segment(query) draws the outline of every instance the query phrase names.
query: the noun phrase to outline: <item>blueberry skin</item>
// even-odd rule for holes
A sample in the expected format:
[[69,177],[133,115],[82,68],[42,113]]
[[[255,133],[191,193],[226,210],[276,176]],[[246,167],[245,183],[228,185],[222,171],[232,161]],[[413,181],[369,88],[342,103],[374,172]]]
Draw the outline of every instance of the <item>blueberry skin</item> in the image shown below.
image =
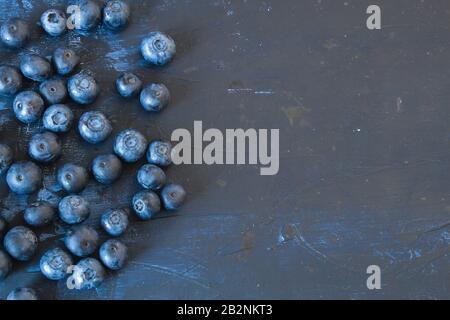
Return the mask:
[[31,204],[25,209],[24,214],[24,218],[27,224],[34,227],[42,227],[50,224],[53,220],[55,216],[55,210],[49,203],[45,202],[36,202]]
[[111,123],[108,119],[103,113],[96,111],[91,111],[83,114],[80,118],[78,127],[80,134],[83,139],[89,143],[94,144],[102,142],[108,138],[112,132],[113,129]]
[[186,192],[182,186],[175,184],[167,184],[162,190],[161,195],[161,199],[166,210],[177,210],[182,206],[185,201],[186,197]]
[[140,45],[142,55],[146,61],[152,64],[160,66],[165,65],[170,62],[173,58],[176,52],[176,46],[174,40],[168,35],[161,32],[151,32],[141,43],[141,47]]
[[11,259],[4,251],[0,250],[0,282],[6,278],[11,271],[12,269],[12,261]]
[[140,102],[142,107],[147,111],[158,112],[165,108],[169,104],[170,100],[170,93],[167,87],[163,84],[150,84],[143,89],[140,94]]
[[101,219],[101,225],[104,230],[110,235],[114,237],[117,237],[123,234],[126,230],[129,224],[128,213],[127,209],[110,209],[102,214]]
[[126,2],[119,0],[108,0],[105,4],[102,11],[103,21],[104,25],[108,28],[112,30],[121,30],[127,25],[130,18],[130,10],[129,6]]
[[7,172],[9,168],[13,162],[13,158],[14,156],[13,151],[8,145],[4,144],[0,144],[0,175],[2,175]]
[[38,296],[35,290],[31,288],[16,288],[8,294],[6,300],[25,300],[23,301],[30,300],[39,300]]
[[91,258],[87,258],[78,262],[74,269],[72,277],[73,280],[77,289],[86,290],[93,289],[99,287],[103,282],[105,280],[106,274],[105,270],[101,263],[97,259]]
[[39,90],[41,94],[47,102],[47,103],[51,105],[60,103],[64,101],[67,97],[67,89],[66,85],[64,81],[60,79],[51,79],[53,80],[48,80],[44,82],[39,86]]
[[2,217],[0,215],[0,241],[2,240],[4,235],[7,231],[8,225],[7,221]]
[[44,110],[44,101],[41,96],[37,93],[33,91],[23,91],[18,94],[15,98],[13,102],[13,110],[17,119],[22,122],[26,124],[30,124],[37,121],[41,116]]
[[50,280],[54,280],[55,281],[64,279],[68,275],[69,267],[73,265],[73,260],[70,254],[63,250],[59,248],[54,248],[47,251],[43,255],[40,260],[40,269],[43,275]]
[[22,226],[17,226],[8,231],[3,240],[5,250],[9,253],[10,256],[17,260],[22,261],[29,261],[33,257],[36,252],[38,245],[38,239],[35,233],[30,229],[26,227]]
[[71,98],[76,102],[80,104],[90,104],[96,99],[100,92],[99,86],[95,78],[86,72],[83,71],[71,77],[68,82],[68,91]]
[[57,48],[53,54],[52,60],[56,70],[58,74],[63,75],[67,75],[71,73],[79,63],[80,59],[74,50],[66,48]]
[[166,182],[166,176],[163,170],[159,167],[155,165],[151,164],[144,164],[139,170],[137,174],[137,181],[143,188],[153,190],[158,190],[162,188]]
[[22,87],[23,83],[23,79],[21,74],[17,68],[11,66],[5,65],[0,65],[0,95],[5,96],[12,96],[16,94]]
[[3,43],[7,46],[11,48],[20,48],[24,46],[28,40],[30,33],[28,24],[23,20],[19,18],[11,18],[1,26],[0,32],[0,36]]
[[20,69],[23,75],[28,78],[34,81],[41,82],[46,80],[52,75],[52,70],[50,62],[45,58],[36,54],[27,54],[22,57],[20,63]]
[[124,266],[128,256],[128,250],[126,245],[122,242],[118,240],[107,240],[100,248],[99,253],[100,259],[106,267],[112,270],[120,270]]
[[58,206],[59,212],[59,216],[65,223],[70,224],[78,224],[84,221],[88,218],[90,214],[90,210],[88,201],[84,198],[80,196],[75,195],[71,195],[65,197],[60,201]]
[[103,184],[110,184],[119,178],[122,172],[122,164],[120,160],[116,155],[112,154],[108,154],[106,155],[102,155],[98,156],[93,160],[92,167],[92,171],[94,176],[97,181]]
[[62,35],[66,31],[67,21],[65,13],[63,11],[56,9],[49,9],[42,14],[40,20],[42,28],[51,36],[57,36]]
[[71,109],[67,106],[63,104],[55,104],[46,109],[43,116],[43,124],[46,129],[53,132],[58,133],[63,133],[68,132],[71,128],[73,124],[74,119],[74,115]]
[[136,162],[144,156],[146,149],[147,143],[147,139],[139,132],[133,129],[126,129],[118,134],[115,141],[114,146],[114,152],[121,158],[126,162]]
[[99,237],[97,231],[92,228],[88,226],[81,225],[72,228],[68,231],[64,240],[66,246],[69,251],[76,256],[81,257],[85,257],[90,255],[96,251],[98,247],[99,243]]
[[142,220],[149,220],[160,211],[161,207],[160,199],[157,194],[151,191],[146,190],[138,193],[133,197],[132,202],[132,206],[137,216]]
[[27,161],[20,161],[12,164],[7,173],[6,180],[9,187],[11,191],[17,194],[31,194],[37,191],[41,187],[42,183],[42,170],[35,163]]
[[159,140],[156,140],[151,142],[148,148],[147,153],[147,161],[152,164],[163,167],[168,166],[172,163],[171,154],[172,148],[171,143]]
[[71,163],[67,163],[60,168],[57,173],[57,180],[64,190],[70,193],[78,193],[82,191],[86,186],[89,180],[89,176],[88,172],[84,167],[76,165]]
[[62,148],[61,143],[59,139],[54,133],[50,132],[44,132],[42,133],[37,133],[33,135],[29,144],[28,151],[30,157],[35,160],[41,162],[48,163],[53,161],[59,157],[62,152]]
[[99,6],[95,1],[87,0],[77,0],[79,1],[74,1],[74,5],[78,6],[79,11],[79,15],[75,14],[71,16],[76,19],[75,20],[73,25],[75,30],[83,31],[87,31],[95,27],[99,22],[101,18],[101,10]]
[[124,73],[122,73],[116,80],[116,87],[119,94],[123,97],[127,98],[131,97],[136,96],[138,95],[142,88],[142,82],[138,76],[132,73],[128,72]]

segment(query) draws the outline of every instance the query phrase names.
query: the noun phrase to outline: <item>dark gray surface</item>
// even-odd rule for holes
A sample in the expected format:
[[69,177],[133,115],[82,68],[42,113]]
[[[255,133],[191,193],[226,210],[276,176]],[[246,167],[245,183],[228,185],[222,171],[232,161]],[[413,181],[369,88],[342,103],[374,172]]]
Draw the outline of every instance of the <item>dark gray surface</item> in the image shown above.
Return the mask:
[[[34,40],[27,49],[48,55],[62,42],[81,53],[84,68],[93,69],[102,87],[101,97],[92,105],[82,108],[73,104],[78,117],[83,110],[102,110],[110,116],[116,132],[127,127],[139,129],[150,138],[169,138],[173,128],[192,128],[194,120],[202,120],[205,128],[280,128],[280,173],[273,177],[261,177],[256,166],[172,166],[168,172],[170,179],[183,184],[189,192],[188,204],[176,214],[163,214],[151,222],[134,222],[124,238],[130,249],[130,261],[124,270],[110,275],[106,283],[96,291],[69,291],[63,282],[56,284],[44,280],[37,267],[38,257],[30,264],[16,263],[14,273],[0,285],[0,298],[17,286],[34,286],[44,298],[132,299],[317,298],[449,298],[450,275],[449,262],[450,226],[449,131],[448,127],[450,91],[450,7],[448,1],[375,1],[382,7],[383,27],[382,31],[370,31],[365,27],[366,7],[374,1],[271,1],[204,1],[167,0],[133,2],[133,21],[128,29],[116,35],[99,30],[86,37],[72,33],[59,39],[51,39],[35,28]],[[133,70],[146,81],[164,81],[172,92],[173,103],[159,115],[145,113],[135,100],[129,102],[120,98],[114,90],[113,82],[119,71]],[[91,200],[94,214],[88,222],[97,226],[98,216],[106,208],[128,204],[133,194],[139,190],[134,177],[138,165],[128,165],[121,181],[111,187],[102,187],[93,182],[83,194]],[[153,30],[166,31],[174,37],[178,46],[177,58],[167,68],[151,69],[143,63],[138,51],[139,42],[146,33]],[[87,165],[96,155],[112,150],[112,138],[100,146],[90,146],[82,142],[75,130],[64,137],[64,156],[57,164],[70,160]],[[19,124],[7,109],[0,112],[2,140],[14,146],[19,158],[26,158],[26,146],[33,129]],[[34,22],[45,9],[56,1],[0,1],[3,22],[8,16],[21,15]],[[30,199],[10,195],[2,181],[1,215],[20,223],[17,215]],[[366,267],[374,263],[382,268],[382,291],[369,291],[366,287]],[[39,230],[43,240],[41,250],[61,239],[61,228]],[[16,63],[15,52],[0,49],[1,62]],[[47,189],[53,189],[52,168],[47,167]]]

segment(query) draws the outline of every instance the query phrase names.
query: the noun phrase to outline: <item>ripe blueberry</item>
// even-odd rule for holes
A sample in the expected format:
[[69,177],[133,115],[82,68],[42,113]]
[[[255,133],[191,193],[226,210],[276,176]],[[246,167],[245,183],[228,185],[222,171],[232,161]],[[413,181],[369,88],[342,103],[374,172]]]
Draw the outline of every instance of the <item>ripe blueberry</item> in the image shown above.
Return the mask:
[[67,97],[67,89],[66,85],[64,81],[60,79],[51,79],[53,80],[48,80],[44,82],[39,86],[39,90],[41,94],[50,105],[57,104],[63,102]]
[[167,106],[170,100],[170,93],[167,87],[163,84],[150,84],[143,89],[140,94],[140,102],[143,108],[148,111],[158,112]]
[[12,261],[11,259],[4,251],[0,250],[0,281],[4,280],[8,275],[12,269]]
[[73,265],[73,260],[70,254],[63,250],[59,248],[55,248],[47,251],[43,255],[40,260],[40,269],[43,275],[50,280],[59,280],[63,279],[68,275],[69,267]]
[[186,197],[186,192],[182,186],[175,184],[168,184],[163,188],[161,193],[161,197],[164,207],[168,210],[176,210],[180,208],[184,202]]
[[90,210],[88,201],[84,198],[80,196],[75,195],[71,195],[63,198],[59,203],[58,207],[61,220],[68,224],[78,224],[84,221],[88,218],[90,214]]
[[141,43],[141,52],[145,60],[152,64],[161,66],[166,64],[172,60],[176,52],[176,46],[174,40],[168,35],[161,32],[151,32]]
[[42,28],[51,36],[58,36],[62,34],[66,31],[67,21],[65,13],[63,11],[56,9],[49,9],[42,14],[40,20]]
[[56,70],[58,74],[62,75],[66,75],[72,72],[79,63],[80,59],[76,52],[71,49],[65,48],[59,48],[54,51],[52,60]]
[[128,72],[124,73],[122,73],[116,80],[116,86],[117,90],[121,96],[126,97],[132,97],[138,95],[142,88],[142,82],[138,76],[132,73]]
[[63,104],[55,104],[46,109],[43,116],[43,124],[46,129],[53,132],[58,133],[64,133],[69,131],[72,126],[74,119],[74,115],[71,109],[67,106]]
[[68,81],[68,91],[71,98],[76,102],[80,104],[90,104],[96,99],[100,92],[100,89],[96,80],[90,73],[91,72],[83,71],[71,77]]
[[72,24],[75,30],[87,31],[95,27],[99,23],[101,15],[101,10],[99,6],[95,1],[87,0],[79,0],[74,3],[79,11],[74,13],[71,17],[73,19]]
[[159,167],[155,165],[151,164],[144,164],[139,170],[137,174],[137,181],[143,188],[153,190],[157,190],[161,189],[164,185],[166,181],[166,176],[163,170]]
[[24,214],[24,218],[27,224],[34,227],[40,227],[45,226],[51,223],[55,216],[55,210],[49,203],[45,202],[36,202],[31,204],[25,209]]
[[127,228],[129,223],[128,214],[128,210],[124,209],[110,209],[102,214],[101,219],[101,225],[104,230],[110,235],[116,237],[121,235],[125,232]]
[[13,161],[13,151],[8,145],[4,144],[0,144],[0,175],[2,175],[7,172]]
[[38,296],[35,290],[31,288],[16,288],[8,294],[6,300],[25,300],[23,301],[30,300],[38,300]]
[[64,190],[70,193],[77,193],[82,191],[86,186],[88,182],[89,178],[88,171],[84,167],[76,165],[72,163],[68,163],[59,168],[57,175],[57,180]]
[[12,192],[19,194],[30,194],[35,192],[42,184],[42,173],[41,169],[37,165],[32,162],[27,161],[15,162],[17,163],[12,164],[7,173],[6,180],[9,187]]
[[81,289],[84,290],[96,288],[102,284],[105,279],[106,275],[105,269],[99,261],[93,258],[86,258],[78,262],[74,269],[72,277],[77,289]]
[[44,132],[42,133],[37,133],[33,135],[29,144],[28,151],[30,157],[35,160],[41,162],[47,163],[53,161],[59,157],[62,152],[62,148],[61,143],[58,137],[54,133],[50,132]]
[[100,247],[99,254],[101,260],[106,267],[112,270],[120,270],[124,265],[126,261],[128,256],[127,251],[128,251],[126,245],[122,242],[118,240],[108,240]]
[[35,233],[30,229],[26,227],[22,226],[16,226],[7,232],[5,236],[3,241],[5,250],[15,259],[21,261],[29,261],[33,257],[36,252],[38,245],[38,239]]
[[28,54],[21,57],[20,62],[20,69],[23,75],[31,80],[40,82],[44,81],[50,77],[52,71],[50,62],[45,58],[36,54]]
[[5,96],[12,96],[16,94],[22,87],[23,81],[22,76],[17,68],[10,66],[6,65],[2,65],[0,68],[0,95]]
[[41,96],[37,93],[33,91],[23,91],[16,96],[13,102],[13,108],[16,118],[23,123],[28,124],[35,122],[40,118],[44,109],[44,101]]
[[130,9],[127,3],[123,1],[119,0],[108,0],[105,4],[103,8],[103,22],[105,26],[112,30],[119,30],[124,28],[127,24],[129,20],[130,16]]
[[28,40],[30,33],[28,25],[25,21],[19,18],[11,18],[2,25],[0,31],[0,36],[3,43],[7,46],[13,48],[20,48],[24,46]]
[[170,143],[160,140],[156,140],[151,142],[148,148],[147,153],[147,161],[152,164],[163,167],[168,166],[172,163],[171,154],[172,148]]
[[140,219],[145,220],[150,220],[153,216],[159,212],[161,208],[161,204],[158,195],[151,191],[146,190],[138,193],[133,197],[132,202],[132,206],[135,212]]
[[144,156],[146,149],[148,143],[146,138],[139,132],[133,129],[126,129],[118,134],[115,140],[114,146],[114,150],[116,154],[126,162],[136,162]]
[[103,113],[96,111],[91,111],[83,114],[80,119],[78,127],[81,137],[86,141],[92,144],[96,144],[102,142],[107,139],[110,135],[112,131],[112,127],[111,123],[108,119]]
[[122,164],[119,158],[113,154],[108,154],[106,155],[102,155],[98,156],[93,160],[92,167],[92,171],[94,176],[97,181],[103,184],[110,184],[119,178],[122,172]]
[[81,257],[85,257],[90,255],[95,252],[98,247],[99,237],[97,231],[90,227],[85,225],[81,225],[72,228],[68,231],[64,240],[66,246],[69,251],[76,256]]

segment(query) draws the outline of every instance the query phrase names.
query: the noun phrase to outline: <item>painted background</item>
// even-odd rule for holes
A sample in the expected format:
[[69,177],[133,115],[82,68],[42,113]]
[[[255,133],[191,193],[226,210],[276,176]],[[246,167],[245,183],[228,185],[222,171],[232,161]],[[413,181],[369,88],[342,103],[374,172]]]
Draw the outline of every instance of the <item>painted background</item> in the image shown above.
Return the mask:
[[[122,271],[110,274],[106,282],[96,291],[69,291],[63,283],[48,282],[39,272],[38,256],[29,264],[16,263],[13,274],[0,285],[0,299],[17,286],[32,286],[45,298],[72,299],[181,299],[338,298],[349,299],[406,298],[450,298],[450,178],[449,174],[450,54],[450,4],[444,0],[357,1],[353,0],[255,1],[182,0],[132,1],[132,23],[123,33],[111,34],[101,28],[87,36],[70,33],[56,40],[45,35],[36,24],[41,13],[49,7],[63,8],[60,1],[2,1],[0,23],[11,16],[21,16],[33,25],[33,40],[25,50],[49,56],[57,46],[68,46],[79,52],[82,58],[81,68],[94,71],[103,91],[95,104],[83,108],[71,103],[78,117],[85,110],[101,110],[110,117],[116,132],[129,127],[141,130],[149,139],[167,138],[175,128],[192,128],[194,120],[202,120],[205,128],[279,128],[281,167],[277,177],[260,177],[258,166],[172,166],[168,172],[170,179],[185,186],[189,195],[188,203],[176,214],[162,214],[151,222],[134,222],[123,239],[130,247],[130,261]],[[114,90],[114,80],[121,71],[134,71],[147,82],[163,81],[172,92],[172,103],[161,115],[146,114],[136,100],[122,100]],[[98,226],[98,216],[107,208],[128,205],[133,194],[139,190],[134,176],[139,164],[127,165],[123,179],[109,188],[92,181],[83,194],[91,201],[93,214],[87,223]],[[177,58],[167,68],[157,69],[146,66],[138,51],[140,40],[153,29],[168,32],[178,42]],[[62,194],[54,181],[54,167],[46,167],[45,189],[29,198],[9,194],[2,177],[0,187],[0,213],[13,223],[21,223],[21,212],[28,202],[38,198],[54,201]],[[26,158],[27,142],[39,126],[22,126],[13,117],[9,100],[0,99],[0,140],[13,146],[18,158]],[[113,138],[98,146],[88,145],[73,131],[64,137],[64,154],[57,164],[71,161],[88,166],[96,155],[112,151]],[[51,245],[62,245],[64,226],[58,224],[53,227],[37,231],[41,240],[40,253]],[[382,31],[368,31],[365,25],[367,5],[376,3],[382,7]],[[366,287],[366,267],[374,263],[382,268],[382,291],[369,291]],[[18,53],[1,48],[0,62],[17,64]]]

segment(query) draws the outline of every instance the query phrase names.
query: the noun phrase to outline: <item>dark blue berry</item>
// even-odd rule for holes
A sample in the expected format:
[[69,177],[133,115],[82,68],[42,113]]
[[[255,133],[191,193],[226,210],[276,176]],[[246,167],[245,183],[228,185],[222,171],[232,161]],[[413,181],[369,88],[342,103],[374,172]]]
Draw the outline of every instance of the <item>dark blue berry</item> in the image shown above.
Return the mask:
[[27,161],[15,162],[17,163],[12,164],[7,173],[6,180],[9,187],[12,192],[19,194],[30,194],[36,192],[42,184],[42,171],[37,165],[32,162]]
[[71,77],[68,82],[68,91],[71,98],[76,102],[80,104],[90,104],[96,99],[100,92],[100,89],[98,84],[94,77],[89,72],[83,71]]
[[2,175],[7,172],[13,161],[13,157],[14,157],[13,151],[8,145],[4,144],[0,144],[0,175]]
[[169,104],[170,100],[170,93],[167,87],[163,84],[150,84],[143,89],[140,94],[140,102],[142,106],[145,110],[155,112],[159,112]]
[[20,48],[24,46],[28,40],[30,33],[28,25],[25,21],[19,18],[11,18],[1,26],[0,32],[0,36],[3,43],[5,45],[12,48]]
[[38,239],[35,233],[30,229],[26,227],[22,226],[16,226],[7,232],[5,236],[3,241],[5,250],[9,253],[10,256],[17,260],[22,261],[29,261],[33,257],[36,252],[38,245]]
[[74,1],[73,5],[77,6],[78,12],[71,15],[72,23],[75,30],[87,31],[97,26],[100,20],[101,16],[101,10],[99,6],[95,1],[87,0],[77,0],[79,1]]
[[23,75],[31,80],[41,82],[47,80],[51,75],[52,71],[50,62],[45,58],[36,54],[27,54],[21,57],[20,64],[20,69]]
[[106,275],[105,269],[99,261],[93,258],[85,258],[78,262],[75,267],[72,276],[73,281],[77,289],[85,290],[97,288],[102,284],[105,279]]
[[23,301],[30,300],[38,300],[38,296],[35,290],[31,288],[16,288],[8,294],[6,300],[25,300]]
[[86,141],[90,143],[95,144],[102,142],[107,139],[110,135],[112,131],[112,127],[111,123],[108,119],[103,113],[96,111],[91,111],[83,114],[80,119],[78,127],[81,137]]
[[58,133],[63,133],[67,132],[71,129],[74,119],[74,115],[71,109],[67,106],[63,104],[57,104],[53,105],[46,109],[43,116],[43,124],[46,129],[53,132]]
[[124,28],[127,24],[129,20],[130,16],[130,9],[127,3],[123,1],[119,0],[108,0],[105,4],[103,8],[103,22],[105,26],[112,30],[120,30]]
[[97,181],[103,184],[110,184],[119,178],[122,172],[122,164],[119,158],[113,154],[103,155],[97,156],[94,160],[92,164],[92,171],[94,176]]
[[120,270],[124,266],[128,256],[127,249],[126,245],[121,242],[122,241],[116,240],[108,240],[100,247],[99,254],[101,260],[106,267],[112,270]]
[[52,60],[56,70],[58,74],[62,75],[66,75],[72,72],[79,63],[80,59],[74,50],[66,48],[59,48],[54,51]]
[[133,197],[132,202],[132,206],[135,212],[140,219],[145,220],[149,220],[160,211],[161,207],[160,199],[157,194],[151,191],[146,190],[138,193]]
[[126,162],[136,162],[144,156],[147,146],[147,139],[139,132],[133,129],[126,129],[118,134],[115,140],[114,149],[115,153]]
[[31,204],[25,209],[24,214],[24,219],[28,225],[35,227],[40,227],[48,225],[52,222],[55,216],[55,210],[53,206],[46,202],[36,202]]
[[2,217],[0,215],[0,241],[4,240],[3,239],[3,237],[6,233],[8,228],[8,224],[6,220]]
[[148,148],[147,153],[147,161],[152,164],[163,167],[168,166],[172,163],[171,154],[172,148],[169,142],[158,140],[156,140],[151,142]]
[[186,198],[186,192],[182,186],[175,184],[167,184],[162,190],[161,195],[161,199],[166,210],[176,210],[180,208],[183,204]]
[[56,9],[49,9],[42,14],[40,20],[42,28],[51,36],[58,36],[62,34],[66,31],[67,21],[65,13],[63,11]]
[[44,110],[44,101],[41,96],[37,93],[33,91],[23,91],[16,96],[13,103],[13,108],[16,118],[23,123],[28,124],[35,122],[39,120]]
[[45,162],[47,163],[53,161],[59,157],[62,152],[62,148],[61,143],[58,137],[54,133],[50,132],[45,132],[41,133],[37,133],[33,135],[29,144],[28,151],[30,157],[35,160],[41,162]]
[[124,73],[122,73],[116,80],[116,87],[119,94],[124,97],[130,97],[137,96],[141,90],[142,88],[142,82],[138,76],[132,73],[128,72]]
[[70,270],[70,268],[73,264],[73,260],[70,254],[63,250],[59,248],[54,248],[47,251],[43,255],[40,260],[40,269],[43,275],[50,280],[60,280],[65,278]]
[[101,219],[101,225],[104,230],[110,235],[116,237],[122,235],[126,230],[128,226],[129,222],[128,215],[128,211],[125,209],[110,209],[102,214]]
[[40,84],[39,90],[41,94],[47,102],[47,103],[51,105],[60,103],[64,101],[67,97],[67,88],[65,82],[61,79],[51,79],[53,80],[48,80]]
[[11,271],[12,269],[12,261],[10,257],[4,251],[0,250],[0,282],[6,278]]
[[141,43],[141,52],[145,60],[152,64],[161,66],[166,64],[172,60],[176,52],[176,46],[174,40],[168,35],[161,32],[151,32]]
[[162,188],[166,182],[166,176],[163,170],[159,167],[155,165],[151,164],[144,164],[139,170],[137,174],[137,178],[138,182],[143,188],[153,190],[158,190]]
[[68,231],[64,240],[66,246],[69,251],[76,256],[81,257],[85,257],[90,255],[96,251],[98,247],[99,241],[99,237],[97,231],[90,227],[85,225],[81,225],[72,228]]
[[63,189],[70,193],[78,193],[82,191],[86,186],[89,180],[89,176],[88,172],[84,167],[76,165],[72,163],[68,163],[59,168],[57,175],[57,180]]
[[2,65],[0,68],[0,95],[5,96],[13,96],[21,89],[23,84],[23,80],[22,76],[17,68],[10,66],[6,65]]
[[65,197],[60,201],[58,206],[59,212],[59,216],[65,223],[70,224],[78,224],[84,221],[88,218],[90,214],[90,210],[88,201],[84,198],[80,196],[75,195],[71,195]]

